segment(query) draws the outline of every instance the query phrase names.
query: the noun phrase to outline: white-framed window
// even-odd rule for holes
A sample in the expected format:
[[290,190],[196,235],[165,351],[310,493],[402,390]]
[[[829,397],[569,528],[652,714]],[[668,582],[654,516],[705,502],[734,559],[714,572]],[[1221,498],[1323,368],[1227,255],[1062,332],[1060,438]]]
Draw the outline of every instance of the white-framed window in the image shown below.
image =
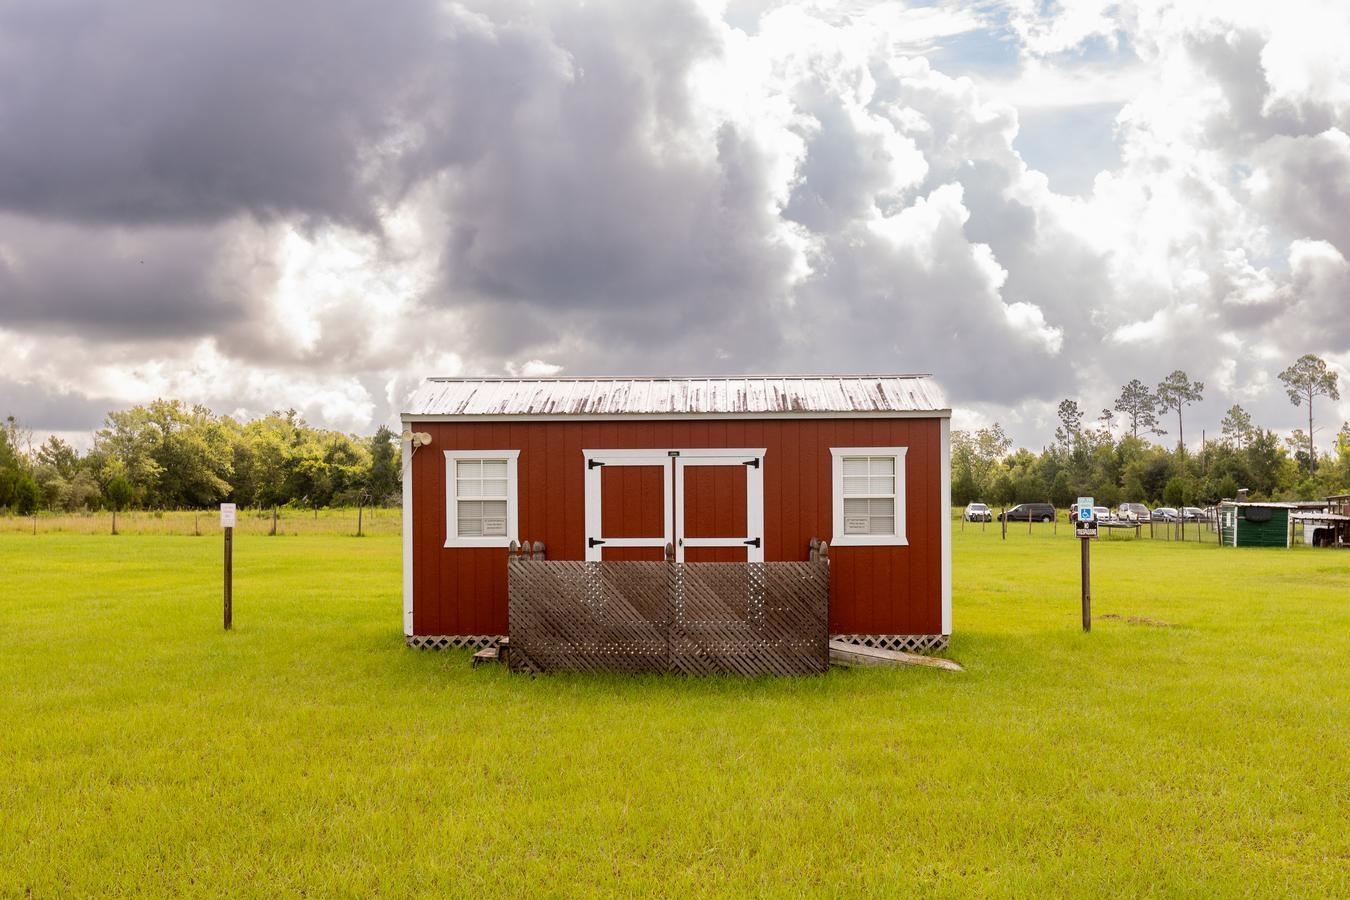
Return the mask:
[[443,452],[446,458],[447,524],[446,547],[507,547],[518,533],[517,469],[519,450],[448,450]]
[[855,448],[832,448],[833,546],[867,546],[906,545],[905,512],[905,447],[859,447]]

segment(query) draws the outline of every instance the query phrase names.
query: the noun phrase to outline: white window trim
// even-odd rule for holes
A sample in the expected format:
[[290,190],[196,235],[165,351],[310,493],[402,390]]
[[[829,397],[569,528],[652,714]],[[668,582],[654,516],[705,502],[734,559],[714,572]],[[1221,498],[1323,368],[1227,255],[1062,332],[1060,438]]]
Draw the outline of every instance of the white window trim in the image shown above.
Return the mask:
[[[444,450],[446,462],[446,534],[445,547],[465,547],[506,548],[518,536],[518,458],[520,450]],[[459,537],[457,517],[458,505],[455,489],[457,463],[461,460],[483,460],[504,458],[507,462],[507,518],[505,535]]]
[[[905,468],[906,447],[860,447],[832,448],[832,521],[833,539],[829,542],[833,546],[907,546]],[[858,456],[881,457],[889,456],[895,458],[895,535],[845,535],[844,524],[843,463],[845,458]]]

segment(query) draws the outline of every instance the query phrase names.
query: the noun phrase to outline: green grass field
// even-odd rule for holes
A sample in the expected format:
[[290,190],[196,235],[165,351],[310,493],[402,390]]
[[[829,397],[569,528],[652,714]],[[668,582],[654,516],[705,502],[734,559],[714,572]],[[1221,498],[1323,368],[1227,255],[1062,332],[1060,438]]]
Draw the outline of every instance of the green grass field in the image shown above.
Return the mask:
[[1111,540],[1093,546],[1095,628],[1079,629],[1078,545],[1063,528],[1000,540],[996,530],[955,532],[955,657],[967,670],[835,670],[823,677],[781,680],[513,676],[498,668],[470,670],[468,653],[411,651],[402,644],[398,538],[240,535],[235,544],[235,631],[222,632],[220,537],[0,532],[0,896],[141,895],[572,895],[1345,896],[1350,893],[1350,688],[1350,552],[1235,550],[1182,542]]

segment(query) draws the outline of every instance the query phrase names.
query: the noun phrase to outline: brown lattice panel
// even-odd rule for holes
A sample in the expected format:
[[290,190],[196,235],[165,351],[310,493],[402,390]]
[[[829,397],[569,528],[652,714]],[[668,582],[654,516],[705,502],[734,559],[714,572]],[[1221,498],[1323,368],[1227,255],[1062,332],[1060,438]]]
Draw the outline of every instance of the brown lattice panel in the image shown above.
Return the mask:
[[944,652],[949,646],[949,636],[937,634],[903,635],[838,634],[831,635],[831,639],[867,647],[918,653]]
[[767,674],[789,675],[825,672],[828,668],[828,564],[824,562],[749,563],[593,562],[510,559],[508,566],[512,670],[536,672],[589,671]]

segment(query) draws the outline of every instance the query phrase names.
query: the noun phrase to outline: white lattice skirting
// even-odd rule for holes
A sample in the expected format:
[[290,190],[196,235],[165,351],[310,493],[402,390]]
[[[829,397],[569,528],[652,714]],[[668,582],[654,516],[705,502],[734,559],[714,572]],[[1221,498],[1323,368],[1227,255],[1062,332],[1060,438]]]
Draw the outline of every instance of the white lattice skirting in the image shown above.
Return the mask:
[[[861,646],[918,653],[944,652],[949,646],[949,635],[879,635],[857,634],[832,634],[829,638]],[[457,648],[481,649],[498,643],[503,636],[497,635],[406,635],[406,645],[419,649],[438,650]]]
[[915,653],[929,653],[945,651],[948,647],[950,636],[937,634],[909,635],[831,634],[831,639],[862,646],[888,650],[904,651]]
[[500,635],[408,635],[405,639],[408,646],[419,649],[430,650],[461,649],[465,648],[474,649],[480,649],[497,644],[504,637]]

